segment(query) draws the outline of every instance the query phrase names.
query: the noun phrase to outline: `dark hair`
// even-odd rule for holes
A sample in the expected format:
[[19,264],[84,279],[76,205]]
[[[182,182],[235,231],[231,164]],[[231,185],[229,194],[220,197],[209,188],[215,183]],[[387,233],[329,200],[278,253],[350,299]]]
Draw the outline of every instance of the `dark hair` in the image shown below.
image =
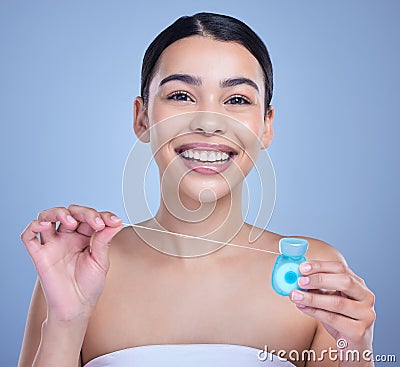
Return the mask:
[[273,77],[272,66],[268,51],[265,45],[258,35],[244,23],[235,18],[219,14],[202,12],[191,16],[185,16],[181,17],[161,32],[152,42],[147,49],[143,59],[141,77],[141,95],[146,106],[148,102],[149,86],[154,74],[157,62],[161,54],[168,46],[177,41],[184,38],[197,35],[208,37],[221,41],[236,42],[245,47],[258,61],[264,73],[265,79],[265,113],[267,112],[272,98],[273,88]]

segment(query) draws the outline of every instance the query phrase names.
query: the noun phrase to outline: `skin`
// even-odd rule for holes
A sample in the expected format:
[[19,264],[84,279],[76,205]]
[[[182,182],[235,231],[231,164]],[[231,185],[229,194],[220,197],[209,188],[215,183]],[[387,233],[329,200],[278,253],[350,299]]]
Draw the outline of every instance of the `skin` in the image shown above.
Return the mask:
[[[91,208],[73,205],[67,208],[53,208],[42,212],[25,229],[21,237],[35,265],[40,280],[35,286],[20,357],[19,366],[42,366],[78,366],[80,350],[84,364],[96,357],[118,350],[142,345],[157,344],[214,343],[243,345],[271,351],[314,349],[317,354],[330,347],[336,349],[336,340],[346,339],[349,349],[372,349],[372,337],[375,318],[373,294],[362,279],[351,271],[338,251],[325,242],[305,237],[309,241],[308,260],[309,270],[304,263],[300,269],[303,275],[299,282],[310,292],[292,292],[291,297],[282,297],[275,294],[270,285],[270,276],[276,256],[264,256],[257,252],[225,246],[207,256],[184,258],[169,256],[147,245],[132,228],[122,228],[121,221],[110,212],[98,212]],[[225,138],[242,146],[236,162],[244,174],[251,168],[251,161],[244,152],[259,142],[259,149],[268,147],[273,137],[273,108],[265,115],[263,73],[257,61],[242,45],[197,36],[180,40],[169,46],[161,56],[150,89],[148,105],[138,96],[134,103],[134,130],[141,140],[151,143],[161,175],[168,173],[168,167],[176,158],[175,147],[189,140],[221,142]],[[248,240],[251,226],[243,222],[241,216],[241,183],[238,175],[232,174],[231,188],[217,175],[200,179],[200,173],[189,173],[178,187],[183,206],[193,209],[215,205],[216,210],[205,220],[189,223],[178,219],[168,211],[162,201],[156,217],[144,223],[148,226],[198,236],[212,233],[209,238],[275,251],[282,235],[266,231],[252,244]],[[227,126],[225,130],[204,121],[183,126],[171,136],[160,122],[183,112],[209,111],[226,115],[242,123],[244,129]],[[259,91],[246,84],[223,88],[220,81],[235,77],[244,77],[254,81]],[[175,74],[191,75],[201,80],[201,86],[174,79],[160,86],[162,79]],[[338,362],[325,358],[323,366],[373,366],[372,362]],[[198,191],[211,185],[215,189],[216,199],[199,201]],[[178,250],[187,240],[178,237],[169,239]],[[297,366],[318,366],[322,362],[294,361]],[[235,104],[241,100],[238,95],[246,97],[250,104]],[[176,91],[188,93],[190,98],[181,95],[169,98]],[[153,232],[148,239],[158,241],[161,235]],[[87,249],[93,234],[92,253]],[[320,289],[336,290],[328,295]],[[55,221],[62,223],[56,230]]]

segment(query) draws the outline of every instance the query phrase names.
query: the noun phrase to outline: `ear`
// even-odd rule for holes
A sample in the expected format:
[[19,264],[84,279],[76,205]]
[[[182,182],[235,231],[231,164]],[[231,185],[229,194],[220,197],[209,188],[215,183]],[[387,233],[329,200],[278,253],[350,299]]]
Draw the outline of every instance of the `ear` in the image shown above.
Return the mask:
[[150,140],[150,134],[148,118],[146,109],[144,105],[143,98],[138,96],[134,101],[134,119],[133,128],[136,135],[141,142],[148,143]]
[[274,111],[274,107],[270,106],[268,110],[264,119],[264,130],[263,134],[261,138],[262,145],[262,149],[265,149],[270,145],[274,135],[273,127]]

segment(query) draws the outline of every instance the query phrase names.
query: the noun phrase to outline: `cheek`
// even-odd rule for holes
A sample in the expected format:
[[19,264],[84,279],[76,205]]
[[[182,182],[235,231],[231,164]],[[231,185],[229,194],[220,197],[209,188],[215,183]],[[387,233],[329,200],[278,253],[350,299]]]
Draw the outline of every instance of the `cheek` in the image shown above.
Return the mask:
[[256,160],[259,152],[262,147],[262,141],[261,139],[264,127],[263,122],[258,119],[254,119],[252,120],[248,120],[240,125],[240,131],[237,132],[244,147],[247,155],[254,160]]
[[256,122],[248,123],[243,126],[243,130],[246,130],[241,136],[243,144],[245,148],[241,160],[241,168],[244,175],[246,177],[256,163],[262,146],[262,142],[261,138],[263,129],[263,124]]
[[149,109],[149,120],[154,122],[155,123],[156,123],[172,116],[167,106],[164,106],[160,104],[153,104],[153,108]]
[[[188,127],[190,124],[191,114],[182,114],[178,115],[172,115],[172,116],[157,120],[159,122],[151,122],[150,127],[150,143],[153,155],[154,155],[156,160],[160,167],[166,167],[166,165],[170,163],[171,159],[177,158],[177,156],[171,144],[172,141],[189,133]],[[164,117],[163,115],[159,115],[159,117]]]
[[252,118],[246,121],[246,125],[247,127],[254,135],[256,138],[261,139],[264,127],[264,123],[263,114],[257,111]]
[[148,116],[150,123],[150,136],[153,152],[170,141],[184,134],[189,132],[190,119],[191,115],[180,110],[175,107],[162,102],[159,96],[155,96],[154,98],[149,99]]
[[167,124],[163,122],[155,123],[150,123],[150,145],[153,157],[159,168],[163,171],[167,165],[171,155],[169,146],[169,141],[173,138],[171,129],[167,129]]
[[182,112],[178,109],[178,110],[163,100],[163,97],[157,94],[150,97],[148,103],[148,117],[151,122],[155,124],[159,122],[174,117]]

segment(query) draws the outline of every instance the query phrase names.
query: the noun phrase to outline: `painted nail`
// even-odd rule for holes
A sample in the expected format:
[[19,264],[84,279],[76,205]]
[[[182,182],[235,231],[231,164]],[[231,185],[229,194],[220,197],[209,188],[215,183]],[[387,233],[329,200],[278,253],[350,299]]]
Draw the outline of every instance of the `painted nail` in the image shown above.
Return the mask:
[[47,222],[43,221],[44,222],[40,222],[40,225],[47,226],[51,224],[51,222]]
[[96,216],[95,221],[98,225],[104,225],[104,224],[103,220],[99,217],[97,217]]
[[114,215],[112,215],[111,218],[111,220],[116,221],[120,221],[122,220],[118,217]]
[[299,285],[303,285],[302,286],[306,285],[310,283],[310,278],[308,277],[299,277],[299,280],[298,278]]
[[76,222],[76,221],[71,215],[67,215],[66,217],[67,221],[73,224],[77,223]]
[[304,298],[302,294],[300,292],[294,291],[293,290],[291,297],[291,299],[295,301],[299,301],[303,299]]
[[311,264],[306,262],[301,264],[300,265],[300,270],[303,272],[309,272],[311,269]]

